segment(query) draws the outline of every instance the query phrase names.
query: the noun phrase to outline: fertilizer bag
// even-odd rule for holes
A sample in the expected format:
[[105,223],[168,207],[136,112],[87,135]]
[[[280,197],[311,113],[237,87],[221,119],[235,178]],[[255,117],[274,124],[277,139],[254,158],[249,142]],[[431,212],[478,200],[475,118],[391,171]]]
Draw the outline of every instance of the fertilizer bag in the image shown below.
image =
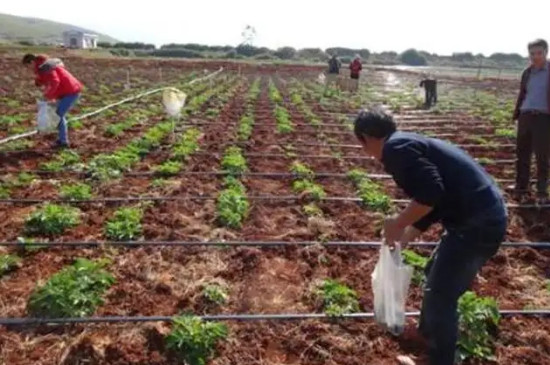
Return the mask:
[[168,115],[174,117],[178,117],[180,114],[182,109],[185,104],[186,99],[187,95],[179,90],[174,88],[170,88],[163,91],[162,99],[165,110]]
[[405,303],[414,268],[403,263],[400,248],[396,247],[392,252],[387,245],[383,245],[380,250],[380,254],[379,259],[371,276],[374,299],[374,311],[376,321],[383,326],[390,332],[395,335],[399,335],[403,332],[405,323]]
[[37,121],[37,128],[39,132],[44,133],[55,131],[60,121],[60,117],[56,113],[55,109],[52,105],[45,101],[38,101],[37,106],[38,106]]

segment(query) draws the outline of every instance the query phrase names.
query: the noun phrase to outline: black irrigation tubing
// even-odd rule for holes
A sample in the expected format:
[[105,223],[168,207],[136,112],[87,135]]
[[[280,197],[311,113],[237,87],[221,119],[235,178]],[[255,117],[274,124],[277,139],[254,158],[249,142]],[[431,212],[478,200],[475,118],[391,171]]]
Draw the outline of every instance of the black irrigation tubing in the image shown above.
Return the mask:
[[[173,174],[164,174],[159,172],[149,171],[143,172],[128,172],[123,174],[123,177],[146,178],[156,177],[159,178],[191,177],[195,176],[200,177],[204,176],[209,177],[213,176],[218,177],[231,176],[236,174],[222,171],[191,171],[189,172],[183,171]],[[284,172],[244,172],[236,175],[240,177],[252,179],[284,179],[301,177],[299,174]],[[316,172],[313,177],[316,179],[348,179],[348,173]],[[87,175],[87,173],[83,172],[67,170],[59,172],[52,172],[40,170],[26,170],[25,172],[38,175],[60,174]],[[368,174],[369,179],[382,180],[388,180],[392,179],[392,175],[382,174]],[[514,179],[494,179],[498,182],[503,183],[511,183],[515,181]]]
[[[35,326],[51,324],[65,325],[74,324],[107,323],[132,323],[155,322],[171,322],[179,317],[173,316],[106,316],[102,317],[62,318],[12,318],[0,317],[0,325],[9,326]],[[374,319],[376,315],[372,312],[364,312],[362,313],[349,313],[336,316],[330,315],[323,313],[284,313],[262,314],[235,314],[201,315],[196,317],[206,321],[292,321],[315,320],[347,320]],[[546,317],[550,316],[550,310],[499,310],[500,315],[506,317]],[[408,317],[417,317],[421,315],[419,311],[404,313]]]
[[[315,246],[335,248],[380,248],[383,242],[369,241],[331,241],[327,242],[307,241],[298,241],[294,242],[288,241],[166,241],[144,240],[141,241],[49,241],[26,243],[15,241],[10,241],[0,242],[0,246],[9,247],[23,247],[27,246],[48,247],[101,247],[105,246],[124,247],[163,246],[170,247],[260,247],[269,248],[292,247],[306,247]],[[503,242],[501,248],[521,248],[550,249],[550,242]],[[440,242],[410,242],[407,247],[430,248],[438,246]]]
[[[147,201],[150,202],[164,202],[168,201],[179,202],[216,200],[218,196],[206,195],[197,195],[195,196],[160,196],[124,197],[113,197],[99,198],[84,200],[54,199],[34,199],[30,198],[14,199],[0,199],[0,204],[32,204],[54,203],[77,204],[119,203],[126,202],[130,203]],[[249,200],[264,201],[294,201],[311,200],[304,197],[293,195],[253,195],[245,197]],[[510,209],[550,209],[550,203],[546,204],[507,204],[506,207]],[[325,197],[318,200],[324,202],[348,202],[361,203],[364,201],[360,198],[350,197],[342,197],[335,196],[331,197]],[[407,204],[411,201],[407,199],[390,199],[393,204]]]

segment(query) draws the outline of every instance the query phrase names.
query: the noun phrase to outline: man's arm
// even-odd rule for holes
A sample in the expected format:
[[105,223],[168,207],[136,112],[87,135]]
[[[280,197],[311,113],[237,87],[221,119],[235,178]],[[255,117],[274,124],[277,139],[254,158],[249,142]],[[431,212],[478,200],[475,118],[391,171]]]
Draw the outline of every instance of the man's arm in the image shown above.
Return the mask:
[[522,73],[520,85],[520,89],[516,103],[516,104],[513,116],[513,120],[517,120],[519,118],[520,114],[521,107],[525,98],[526,94],[526,86],[527,80],[529,73],[529,69],[527,69]]
[[411,203],[397,216],[386,219],[384,227],[386,242],[392,247],[402,236],[406,227],[413,226],[421,231],[426,229],[439,218],[437,212],[434,208],[443,197],[445,190],[442,178],[436,166],[423,155],[420,147],[412,143],[405,142],[400,146],[390,149],[384,159],[384,164],[396,182],[412,199]]

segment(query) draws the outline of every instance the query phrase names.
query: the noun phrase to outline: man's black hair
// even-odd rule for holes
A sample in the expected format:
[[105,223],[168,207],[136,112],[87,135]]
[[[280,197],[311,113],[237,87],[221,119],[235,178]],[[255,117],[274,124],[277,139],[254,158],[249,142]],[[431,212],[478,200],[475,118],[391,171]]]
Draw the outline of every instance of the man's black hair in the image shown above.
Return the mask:
[[539,47],[543,48],[547,53],[548,49],[548,43],[546,40],[542,39],[536,39],[528,44],[528,50],[531,50],[532,48]]
[[398,129],[392,115],[380,109],[374,109],[372,110],[364,110],[360,111],[355,121],[354,131],[356,136],[359,140],[364,140],[366,136],[381,139],[385,139],[394,133]]
[[37,57],[33,54],[25,54],[22,60],[22,63],[25,64],[29,64],[33,62],[36,58]]

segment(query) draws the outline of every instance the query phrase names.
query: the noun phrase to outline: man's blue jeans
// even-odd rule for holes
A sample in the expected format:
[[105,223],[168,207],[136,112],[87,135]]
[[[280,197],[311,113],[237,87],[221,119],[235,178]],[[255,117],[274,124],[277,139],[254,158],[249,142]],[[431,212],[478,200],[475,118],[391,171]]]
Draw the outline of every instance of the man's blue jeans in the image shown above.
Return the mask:
[[79,98],[80,94],[77,93],[65,96],[58,101],[57,105],[56,114],[60,117],[60,121],[58,125],[58,143],[62,145],[69,145],[68,132],[68,126],[67,122],[66,115]]
[[424,292],[419,330],[428,339],[431,365],[451,365],[455,363],[455,356],[458,332],[458,315],[457,310],[458,300],[463,293],[468,290],[476,275],[481,268],[497,251],[506,234],[507,216],[504,203],[500,202],[493,207],[473,217],[466,223],[458,227],[448,227],[426,270],[427,280]]

